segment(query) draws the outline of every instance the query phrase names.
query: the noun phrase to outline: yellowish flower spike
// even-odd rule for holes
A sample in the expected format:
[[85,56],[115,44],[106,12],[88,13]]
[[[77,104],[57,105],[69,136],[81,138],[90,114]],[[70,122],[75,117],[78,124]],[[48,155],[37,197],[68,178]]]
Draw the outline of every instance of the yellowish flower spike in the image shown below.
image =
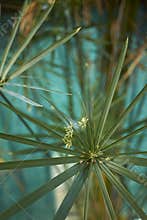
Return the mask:
[[[72,146],[73,131],[73,124],[71,121],[70,123],[67,127],[63,128],[65,129],[65,134],[63,140],[63,141],[68,149],[69,148]],[[85,129],[88,121],[88,118],[84,117],[79,121],[78,122],[79,127],[83,129],[84,127]]]
[[66,131],[64,138],[63,137],[63,141],[68,149],[69,148],[72,146],[73,129],[73,125],[71,121],[70,124],[66,127],[65,128],[65,133]]
[[78,125],[82,128],[86,128],[88,120],[88,118],[86,117],[84,117],[80,120],[82,121],[78,121]]

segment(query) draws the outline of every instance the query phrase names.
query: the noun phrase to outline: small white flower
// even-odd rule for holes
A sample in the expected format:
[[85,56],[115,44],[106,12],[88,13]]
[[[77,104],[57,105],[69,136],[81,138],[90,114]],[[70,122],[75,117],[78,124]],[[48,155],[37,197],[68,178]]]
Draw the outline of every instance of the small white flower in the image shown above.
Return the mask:
[[82,128],[86,128],[88,120],[88,118],[87,117],[83,117],[79,122],[78,120],[78,125]]

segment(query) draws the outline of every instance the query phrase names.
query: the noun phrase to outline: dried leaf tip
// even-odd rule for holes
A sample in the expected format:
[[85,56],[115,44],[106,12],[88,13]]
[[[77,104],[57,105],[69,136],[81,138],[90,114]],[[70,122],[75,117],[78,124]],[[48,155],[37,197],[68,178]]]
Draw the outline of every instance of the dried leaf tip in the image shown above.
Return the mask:
[[76,29],[76,33],[78,33],[81,29],[81,27],[79,27]]

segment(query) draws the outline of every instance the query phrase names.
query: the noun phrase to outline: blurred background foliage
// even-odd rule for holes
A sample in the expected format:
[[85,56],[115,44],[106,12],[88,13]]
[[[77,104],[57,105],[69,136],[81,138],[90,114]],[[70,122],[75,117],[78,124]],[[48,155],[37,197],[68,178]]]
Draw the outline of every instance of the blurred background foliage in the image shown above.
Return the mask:
[[[147,66],[145,61],[146,57],[147,40],[146,36],[147,30],[146,21],[147,23],[147,1],[139,0],[66,0],[57,0],[53,10],[48,18],[31,42],[31,43],[19,58],[14,68],[20,66],[47,45],[79,25],[83,29],[72,40],[53,52],[28,71],[24,72],[22,76],[15,80],[16,82],[25,85],[37,86],[47,89],[56,91],[47,93],[46,91],[37,93],[36,90],[29,89],[28,87],[13,87],[14,90],[34,100],[40,101],[44,105],[43,96],[49,97],[55,104],[76,121],[82,115],[77,94],[86,99],[90,98],[96,100],[96,107],[99,103],[104,92],[106,94],[122,45],[127,36],[129,37],[129,48],[119,83],[116,96],[121,98],[112,111],[112,122],[119,113],[141,89],[146,82],[146,74]],[[22,6],[23,1],[15,0],[0,0],[1,5],[0,50],[2,52],[7,42],[11,27]],[[25,16],[22,17],[19,32],[12,51],[16,49],[27,36],[40,15],[45,8],[47,0],[37,0],[35,1],[29,1]],[[41,179],[36,178],[36,174],[31,171],[19,171],[12,173],[11,181],[15,186],[7,186],[6,188],[11,187],[11,191],[18,189],[20,194],[25,194],[25,191],[30,191],[35,184],[36,181],[40,183],[46,179],[51,172],[46,168],[37,168]],[[95,177],[93,177],[94,187],[91,192],[90,199],[91,200],[89,210],[93,210],[89,216],[89,220],[100,219],[107,220],[108,218],[100,194]],[[28,131],[21,121],[18,121],[17,116],[1,107],[1,126],[8,133],[23,134],[29,135]],[[110,194],[118,212],[118,219],[122,220],[133,219],[132,212],[124,205],[122,200],[107,182]],[[146,102],[144,97],[129,116],[127,126],[137,121],[145,118],[145,108]],[[29,105],[15,99],[16,98],[0,97],[7,102],[15,103],[15,106],[21,107],[26,111],[30,111],[30,114],[35,114],[44,120],[45,111],[41,116],[38,112],[37,108],[33,108]],[[145,207],[146,194],[142,191],[140,196],[140,186],[135,184],[131,184],[126,181],[124,184],[128,185],[138,197],[139,202],[142,207]],[[145,149],[145,132],[143,134],[130,140],[131,146],[141,149]],[[0,152],[1,160],[6,160],[10,157],[9,152],[16,148],[16,144],[8,143],[8,148]],[[77,200],[75,207],[75,216],[82,220],[82,209],[80,205],[81,201]],[[6,193],[1,190],[1,209],[10,203],[4,199]],[[46,200],[35,207],[35,211],[40,206],[38,213],[45,209]],[[44,210],[40,217],[45,220],[48,215]],[[34,132],[41,136],[41,132],[36,130],[35,126],[31,126]],[[71,93],[74,95],[65,95],[64,93]],[[34,177],[30,183],[30,176]],[[5,141],[1,145],[7,145]],[[53,209],[50,214],[52,216]],[[73,219],[72,215],[69,219]],[[13,56],[13,53],[8,56]],[[36,214],[37,218],[40,215]],[[63,92],[62,94],[58,90]]]

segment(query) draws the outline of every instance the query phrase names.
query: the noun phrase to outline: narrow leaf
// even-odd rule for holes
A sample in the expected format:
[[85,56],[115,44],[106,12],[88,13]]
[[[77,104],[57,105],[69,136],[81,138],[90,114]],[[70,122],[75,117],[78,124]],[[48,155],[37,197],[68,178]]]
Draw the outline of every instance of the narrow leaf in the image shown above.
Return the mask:
[[42,159],[27,160],[23,160],[4,162],[0,162],[0,170],[16,169],[29,168],[34,167],[47,166],[63,164],[74,163],[79,162],[81,160],[80,157],[73,157],[69,156],[71,157],[61,157]]
[[62,147],[56,147],[50,144],[45,143],[41,142],[33,141],[35,140],[28,139],[21,137],[13,135],[6,134],[4,133],[0,133],[0,139],[3,139],[16,142],[28,145],[42,149],[44,149],[57,152],[70,154],[73,155],[81,155],[81,154],[77,152],[74,150],[75,151],[68,149],[66,149]]
[[24,13],[25,7],[26,9],[27,1],[25,1],[24,6],[23,6],[21,14],[15,24],[13,29],[9,40],[6,48],[4,52],[0,67],[0,76],[1,74],[3,79],[3,77],[2,72],[7,58],[10,50],[15,38],[17,31],[23,15]]
[[89,202],[89,198],[91,183],[91,174],[92,168],[92,164],[91,162],[90,167],[88,173],[88,177],[87,182],[85,187],[86,187],[85,197],[84,208],[84,220],[88,220],[88,216]]
[[117,163],[111,162],[109,162],[108,165],[110,169],[120,175],[122,175],[129,178],[130,179],[140,184],[142,184],[146,186],[147,186],[147,178],[140,176],[141,175],[137,173],[122,166]]
[[32,149],[27,149],[29,148],[22,150],[16,150],[12,152],[11,150],[8,154],[13,156],[22,155],[30,154],[31,152],[31,154],[35,153],[39,153],[37,152],[41,153],[44,152],[42,153],[46,153],[50,150],[36,148],[35,150],[34,148],[32,152]]
[[102,139],[100,143],[101,146],[104,146],[114,133],[116,130],[121,124],[125,118],[131,111],[134,107],[136,103],[140,100],[147,90],[147,85],[144,86],[144,87],[134,99],[129,105],[121,114],[117,122],[110,130],[106,131],[106,132]]
[[114,175],[113,174],[104,164],[101,164],[101,167],[104,172],[112,184],[121,195],[124,199],[124,200],[128,201],[128,202],[134,209],[139,216],[143,219],[145,219],[146,216],[142,209],[140,208],[136,202],[136,198],[132,196],[122,184],[118,178]]
[[49,98],[44,97],[47,102],[48,103],[49,103],[52,109],[54,109],[55,112],[57,116],[60,120],[64,122],[69,123],[71,122],[70,118],[67,117],[63,112],[58,109],[60,108],[56,108],[58,107],[53,103],[54,102],[48,99]]
[[128,127],[121,130],[122,131],[117,132],[117,134],[115,135],[119,136],[125,133],[131,132],[133,130],[140,126],[146,125],[147,123],[147,119],[145,118],[132,124]]
[[73,204],[77,198],[83,186],[84,182],[85,182],[88,175],[88,170],[86,167],[84,170],[84,167],[75,179],[72,185],[64,199],[62,203],[57,211],[56,216],[55,214],[54,220],[62,220],[60,219],[64,220],[67,216]]
[[39,121],[36,117],[33,117],[15,108],[11,106],[6,104],[7,103],[0,102],[0,104],[1,104],[14,112],[18,115],[19,115],[25,118],[33,123],[47,131],[52,133],[53,136],[53,133],[56,137],[60,137],[61,139],[63,138],[62,135],[61,135],[55,131],[55,128],[54,130],[50,128],[50,126],[44,122],[43,123],[40,119]]
[[43,50],[40,54],[36,56],[26,63],[22,65],[19,69],[12,73],[13,74],[9,77],[9,81],[10,80],[20,75],[25,71],[33,66],[38,62],[41,60],[47,55],[58,47],[66,42],[70,39],[76,34],[79,32],[80,28],[77,28],[77,29],[73,31],[66,36],[57,41],[47,48]]
[[116,70],[113,77],[110,88],[108,95],[105,102],[104,107],[100,121],[98,125],[98,139],[97,144],[99,144],[102,135],[106,120],[107,120],[107,118],[111,105],[115,90],[116,90],[117,85],[122,68],[126,54],[128,45],[128,39],[127,39],[123,48],[121,52],[120,57],[118,61],[118,66],[117,64]]
[[10,95],[11,96],[15,97],[15,98],[20,100],[33,106],[38,107],[43,107],[43,106],[39,104],[24,96],[18,93],[16,93],[10,90],[5,89],[1,88],[3,89],[0,89],[1,91]]
[[108,145],[103,147],[102,150],[104,151],[112,149],[110,148],[118,147],[118,144],[127,139],[135,135],[136,135],[147,128],[147,126],[144,126],[132,132],[127,135],[120,138],[116,141]]
[[118,161],[122,161],[124,165],[125,164],[129,164],[127,163],[139,166],[143,166],[146,167],[147,165],[147,158],[137,157],[132,156],[128,155],[124,155],[116,157],[115,161],[117,162]]
[[6,220],[10,218],[10,217],[14,215],[18,212],[27,207],[38,200],[49,192],[53,190],[60,185],[73,176],[79,171],[81,164],[76,164],[62,173],[50,180],[45,184],[40,187],[34,191],[35,192],[30,193],[13,205],[4,211],[0,213],[0,219],[2,220]]
[[42,15],[35,26],[29,34],[22,45],[13,56],[9,63],[8,64],[3,74],[3,79],[5,79],[9,71],[13,65],[16,61],[17,59],[24,50],[28,45],[40,27],[46,19],[49,14],[51,11],[53,7],[54,3],[54,1],[52,1],[52,3],[48,8],[46,12]]
[[123,155],[121,156],[126,155],[134,155],[137,154],[135,155],[140,154],[145,154],[146,156],[147,152],[147,151],[135,151],[133,152],[129,151],[131,152],[120,153],[116,155],[120,156]]
[[54,93],[68,95],[73,95],[70,93],[66,93],[60,90],[47,89],[40,87],[28,85],[16,83],[10,83],[6,82],[5,84],[8,86],[21,87],[30,89],[35,90],[46,91],[44,92]]
[[135,152],[131,152],[119,153],[118,156],[125,155],[131,155],[144,154],[146,155],[147,153],[147,151],[139,151]]
[[114,211],[112,203],[107,190],[102,174],[102,173],[97,163],[95,165],[95,172],[97,176],[99,185],[100,187],[101,193],[102,191],[103,198],[105,202],[106,208],[107,206],[107,210],[111,220],[115,220],[117,219],[116,216],[115,211]]

